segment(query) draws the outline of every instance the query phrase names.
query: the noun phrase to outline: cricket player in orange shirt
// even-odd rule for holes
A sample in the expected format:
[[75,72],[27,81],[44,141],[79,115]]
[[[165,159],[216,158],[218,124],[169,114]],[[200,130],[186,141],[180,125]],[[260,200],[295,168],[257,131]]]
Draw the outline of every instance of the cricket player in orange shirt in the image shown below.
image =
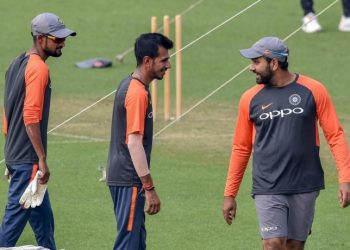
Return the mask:
[[253,151],[253,180],[252,195],[255,201],[264,250],[277,249],[303,249],[307,238],[310,232],[314,216],[315,203],[320,190],[324,189],[324,174],[321,164],[319,154],[320,142],[318,130],[319,123],[333,154],[339,174],[339,200],[341,207],[346,208],[350,202],[350,159],[349,150],[343,130],[340,125],[334,107],[326,89],[320,82],[306,76],[289,72],[288,67],[289,48],[278,37],[263,37],[250,48],[241,50],[242,56],[251,60],[250,69],[256,76],[257,85],[246,91],[242,96],[240,101],[237,121],[233,141],[232,152],[224,194],[223,217],[230,226],[236,215],[236,197],[251,154]]

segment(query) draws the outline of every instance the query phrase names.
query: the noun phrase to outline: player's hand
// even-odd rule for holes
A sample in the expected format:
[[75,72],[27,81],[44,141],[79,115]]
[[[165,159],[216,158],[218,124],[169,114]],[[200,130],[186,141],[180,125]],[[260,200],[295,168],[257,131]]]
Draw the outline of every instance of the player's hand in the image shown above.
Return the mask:
[[42,173],[40,179],[40,183],[42,184],[46,184],[49,180],[50,176],[50,172],[48,166],[46,162],[46,160],[39,160],[39,171],[40,169]]
[[28,209],[29,207],[34,208],[41,205],[43,201],[45,193],[47,188],[47,184],[40,184],[39,180],[42,174],[40,170],[38,170],[34,178],[29,184],[20,198],[19,202],[22,206],[24,209]]
[[235,198],[230,196],[225,196],[224,198],[222,210],[223,214],[225,220],[228,225],[231,225],[233,221],[235,218],[236,214],[236,210],[237,206]]
[[145,190],[145,194],[146,204],[145,212],[150,215],[152,215],[157,214],[160,210],[160,201],[156,192],[155,189],[153,189],[149,191]]
[[345,183],[340,183],[339,186],[338,196],[339,200],[340,203],[342,208],[343,208],[347,207],[350,203],[350,182],[343,182]]

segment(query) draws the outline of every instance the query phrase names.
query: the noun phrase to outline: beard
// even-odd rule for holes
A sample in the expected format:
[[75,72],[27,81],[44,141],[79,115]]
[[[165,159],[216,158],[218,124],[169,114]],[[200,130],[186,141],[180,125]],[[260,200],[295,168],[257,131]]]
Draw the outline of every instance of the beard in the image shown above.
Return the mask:
[[167,69],[162,69],[161,72],[154,72],[154,77],[153,78],[158,80],[162,80],[163,79]]
[[271,69],[268,67],[265,68],[267,69],[263,72],[259,74],[260,73],[254,72],[257,74],[256,83],[259,84],[271,85],[271,80],[273,76]]
[[43,49],[46,54],[47,55],[53,57],[60,57],[62,54],[61,48],[57,48],[56,50],[49,50],[47,47]]
[[155,76],[154,79],[159,80],[163,80],[164,76]]

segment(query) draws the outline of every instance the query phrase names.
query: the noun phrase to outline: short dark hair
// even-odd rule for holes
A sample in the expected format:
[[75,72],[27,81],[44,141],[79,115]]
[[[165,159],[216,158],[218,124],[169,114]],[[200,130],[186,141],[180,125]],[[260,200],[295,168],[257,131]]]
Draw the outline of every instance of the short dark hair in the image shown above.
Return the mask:
[[158,47],[161,46],[165,48],[165,49],[169,49],[173,48],[173,42],[169,39],[163,35],[159,33],[144,33],[146,34],[142,34],[136,39],[134,47],[134,51],[137,63],[137,66],[141,65],[145,56],[150,56],[148,57],[154,58],[158,56]]
[[34,44],[37,40],[37,35],[33,35],[32,31],[31,34]]
[[[287,60],[288,60],[287,56],[286,59],[284,62],[282,62],[278,60],[278,63],[281,69],[284,70],[288,70],[288,68],[289,64]],[[269,64],[272,60],[272,58],[267,58],[269,57],[264,56],[265,59]]]

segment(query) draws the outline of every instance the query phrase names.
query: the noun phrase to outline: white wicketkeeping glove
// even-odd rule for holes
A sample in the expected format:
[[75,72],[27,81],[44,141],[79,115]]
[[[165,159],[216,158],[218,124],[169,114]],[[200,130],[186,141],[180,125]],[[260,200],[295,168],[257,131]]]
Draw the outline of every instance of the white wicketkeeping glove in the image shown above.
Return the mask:
[[102,176],[99,180],[99,182],[105,182],[106,180],[106,167],[104,166],[100,166],[99,165],[98,170],[101,172]]
[[5,169],[4,175],[8,182],[10,182],[11,178],[11,175],[6,166]]
[[43,173],[39,170],[36,174],[34,178],[29,184],[27,188],[26,188],[19,201],[19,202],[26,210],[30,207],[34,208],[41,205],[47,188],[47,184],[41,184],[39,178],[42,174]]
[[33,208],[42,204],[44,197],[45,194],[47,189],[47,183],[45,184],[41,184],[39,180],[37,187],[37,190],[32,197],[32,201],[31,206]]

